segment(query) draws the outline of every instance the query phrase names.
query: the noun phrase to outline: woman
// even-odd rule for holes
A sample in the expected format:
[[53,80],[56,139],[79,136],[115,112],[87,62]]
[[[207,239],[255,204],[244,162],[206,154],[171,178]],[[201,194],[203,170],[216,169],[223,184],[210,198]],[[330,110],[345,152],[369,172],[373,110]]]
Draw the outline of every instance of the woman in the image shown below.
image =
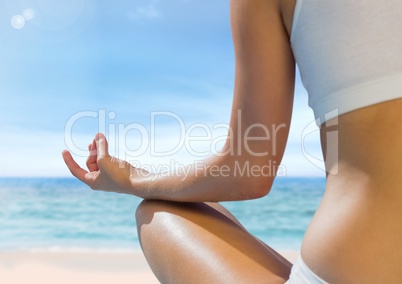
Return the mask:
[[[89,148],[91,152],[87,162],[89,173],[78,166],[67,151],[63,152],[64,160],[73,174],[94,189],[109,190],[136,195],[145,199],[137,210],[138,231],[144,253],[153,271],[162,283],[285,283],[402,283],[402,178],[400,162],[402,158],[402,56],[402,42],[399,32],[402,27],[402,2],[398,0],[377,1],[371,0],[271,0],[231,0],[231,18],[236,60],[236,73],[230,135],[220,154],[204,161],[210,168],[227,166],[232,173],[229,177],[193,168],[191,174],[184,180],[179,176],[166,177],[150,175],[108,155],[106,138],[99,133]],[[247,163],[258,168],[273,162],[280,164],[287,140],[292,109],[295,75],[295,59],[299,66],[303,82],[309,94],[309,104],[313,109],[320,127],[322,149],[326,160],[327,184],[323,199],[306,233],[302,244],[301,255],[294,266],[275,251],[248,233],[236,219],[217,202],[258,198],[268,194],[275,176],[262,175],[255,177],[233,174],[236,165]],[[275,129],[275,139],[267,135],[266,129]],[[251,135],[261,139],[247,139]]]

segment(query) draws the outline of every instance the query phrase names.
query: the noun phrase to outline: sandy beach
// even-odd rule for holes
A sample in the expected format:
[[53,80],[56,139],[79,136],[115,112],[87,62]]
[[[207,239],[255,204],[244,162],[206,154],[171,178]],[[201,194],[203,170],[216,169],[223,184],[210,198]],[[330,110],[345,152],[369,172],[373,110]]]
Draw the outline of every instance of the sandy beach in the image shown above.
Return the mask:
[[[32,283],[50,284],[92,283],[102,284],[111,283],[127,284],[130,283],[159,283],[154,276],[140,251],[130,253],[100,252],[14,252],[0,253],[0,271],[1,283],[13,284]],[[293,263],[297,257],[298,251],[280,251],[284,256]]]

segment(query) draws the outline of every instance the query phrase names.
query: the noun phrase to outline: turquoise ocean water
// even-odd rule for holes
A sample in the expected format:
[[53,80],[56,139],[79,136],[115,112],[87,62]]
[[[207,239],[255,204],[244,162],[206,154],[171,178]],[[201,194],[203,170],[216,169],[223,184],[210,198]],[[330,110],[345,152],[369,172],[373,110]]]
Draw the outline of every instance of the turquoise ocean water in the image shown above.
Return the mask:
[[[76,180],[68,178],[61,179],[29,178],[2,178],[0,182],[0,251],[31,250],[74,250],[78,249],[113,250],[125,250],[138,249],[139,245],[135,225],[135,210],[141,200],[133,196],[102,192],[95,192]],[[238,202],[227,202],[223,203],[243,224],[249,231],[274,248],[285,250],[299,250],[306,229],[324,193],[325,183],[325,178],[283,178],[276,180],[270,195],[257,200]]]

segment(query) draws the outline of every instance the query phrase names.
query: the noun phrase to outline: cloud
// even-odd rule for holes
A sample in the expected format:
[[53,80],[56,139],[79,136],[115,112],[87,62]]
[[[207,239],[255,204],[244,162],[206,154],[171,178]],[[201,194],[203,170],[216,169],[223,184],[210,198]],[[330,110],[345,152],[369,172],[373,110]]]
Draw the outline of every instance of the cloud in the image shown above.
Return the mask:
[[137,7],[134,11],[130,11],[128,15],[129,20],[149,19],[157,19],[161,17],[161,13],[158,9],[157,6],[159,2],[159,0],[150,0],[148,5],[146,6],[141,6]]

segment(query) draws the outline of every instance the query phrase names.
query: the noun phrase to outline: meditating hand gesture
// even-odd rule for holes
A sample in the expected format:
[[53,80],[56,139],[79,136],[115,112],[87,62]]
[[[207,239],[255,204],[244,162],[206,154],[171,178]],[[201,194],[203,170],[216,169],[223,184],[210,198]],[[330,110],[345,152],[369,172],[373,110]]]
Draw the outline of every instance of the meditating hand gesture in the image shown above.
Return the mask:
[[64,161],[71,172],[74,176],[95,190],[111,191],[121,193],[133,194],[135,190],[134,185],[131,181],[141,173],[150,175],[147,171],[140,169],[134,167],[126,161],[110,156],[108,152],[108,143],[105,136],[101,133],[98,133],[88,147],[89,153],[86,163],[88,171],[80,167],[73,158],[69,151],[65,150],[62,153]]

